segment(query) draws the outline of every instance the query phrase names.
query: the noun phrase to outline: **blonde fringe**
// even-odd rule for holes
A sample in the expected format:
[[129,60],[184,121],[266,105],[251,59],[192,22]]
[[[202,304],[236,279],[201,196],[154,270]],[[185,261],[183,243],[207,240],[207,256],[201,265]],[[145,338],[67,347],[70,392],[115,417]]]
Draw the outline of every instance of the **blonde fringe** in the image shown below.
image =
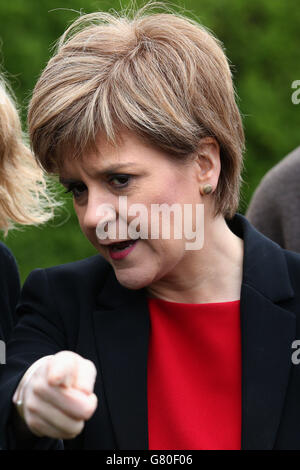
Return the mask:
[[0,228],[6,237],[10,229],[16,228],[16,224],[25,225],[35,225],[47,222],[53,217],[55,207],[61,205],[54,198],[50,191],[42,169],[38,165],[23,135],[19,116],[13,95],[3,77],[0,76]]

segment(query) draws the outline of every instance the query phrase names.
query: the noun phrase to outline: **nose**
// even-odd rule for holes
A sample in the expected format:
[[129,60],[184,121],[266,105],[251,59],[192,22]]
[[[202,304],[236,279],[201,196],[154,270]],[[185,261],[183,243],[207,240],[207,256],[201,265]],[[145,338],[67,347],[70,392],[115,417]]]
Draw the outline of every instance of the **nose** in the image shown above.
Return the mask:
[[94,195],[90,193],[88,201],[82,221],[85,230],[90,231],[95,231],[101,227],[106,225],[110,222],[112,223],[116,219],[117,209],[111,200],[108,198],[101,197],[100,195]]

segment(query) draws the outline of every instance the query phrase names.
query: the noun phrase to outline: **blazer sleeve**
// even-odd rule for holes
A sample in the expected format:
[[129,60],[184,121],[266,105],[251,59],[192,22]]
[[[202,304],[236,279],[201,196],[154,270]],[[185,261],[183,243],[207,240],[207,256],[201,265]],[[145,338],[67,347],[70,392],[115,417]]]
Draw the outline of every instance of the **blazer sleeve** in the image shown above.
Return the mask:
[[20,296],[20,280],[19,273],[15,258],[10,251],[4,244],[0,243],[0,339],[7,342],[12,332],[13,327],[17,322],[17,316],[15,312],[16,306]]
[[38,268],[30,274],[23,287],[20,301],[17,307],[17,312],[19,320],[6,347],[6,364],[0,365],[0,447],[10,450],[27,448],[34,449],[63,449],[63,441],[44,437],[40,438],[32,434],[32,438],[25,442],[18,442],[13,427],[13,407],[12,398],[18,384],[28,367],[41,357],[55,354],[59,351],[69,349],[65,334],[65,327],[56,302],[54,289],[52,289],[46,271]]

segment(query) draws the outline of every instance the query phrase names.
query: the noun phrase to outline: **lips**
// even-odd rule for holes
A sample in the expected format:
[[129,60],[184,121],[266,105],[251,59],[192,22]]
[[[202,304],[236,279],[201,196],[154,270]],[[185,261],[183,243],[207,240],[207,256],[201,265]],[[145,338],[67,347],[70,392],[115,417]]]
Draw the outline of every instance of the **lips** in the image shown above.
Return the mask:
[[120,242],[113,243],[109,245],[108,246],[109,253],[111,258],[114,260],[120,260],[126,257],[135,247],[138,241],[138,239],[136,240],[128,240]]
[[120,242],[116,242],[108,246],[110,250],[115,252],[118,251],[123,250],[133,245],[136,241],[137,240],[127,240]]

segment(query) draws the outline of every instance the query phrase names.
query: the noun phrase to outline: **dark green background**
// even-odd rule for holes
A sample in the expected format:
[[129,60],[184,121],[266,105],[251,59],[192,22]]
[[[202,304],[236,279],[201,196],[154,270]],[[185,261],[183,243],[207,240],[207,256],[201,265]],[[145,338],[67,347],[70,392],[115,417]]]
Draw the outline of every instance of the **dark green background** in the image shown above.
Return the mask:
[[[188,10],[223,41],[229,59],[234,66],[234,77],[245,128],[247,150],[245,156],[244,186],[240,212],[245,212],[250,197],[263,175],[285,155],[300,144],[299,129],[300,105],[292,105],[291,96],[293,91],[291,85],[294,80],[300,79],[300,5],[298,0],[188,0],[172,3]],[[41,71],[51,56],[55,42],[69,24],[78,14],[74,10],[88,13],[96,10],[119,9],[120,1],[70,0],[0,0],[0,38],[2,45],[2,63],[22,108],[22,116],[25,123],[27,104],[33,87]],[[5,242],[13,251],[19,264],[22,280],[36,267],[44,267],[76,260],[96,253],[81,233],[72,210],[72,203],[68,199],[64,210],[60,210],[56,219],[44,227],[22,229],[11,232]],[[129,2],[122,0],[122,6],[126,6]],[[143,4],[137,0],[136,5]]]

